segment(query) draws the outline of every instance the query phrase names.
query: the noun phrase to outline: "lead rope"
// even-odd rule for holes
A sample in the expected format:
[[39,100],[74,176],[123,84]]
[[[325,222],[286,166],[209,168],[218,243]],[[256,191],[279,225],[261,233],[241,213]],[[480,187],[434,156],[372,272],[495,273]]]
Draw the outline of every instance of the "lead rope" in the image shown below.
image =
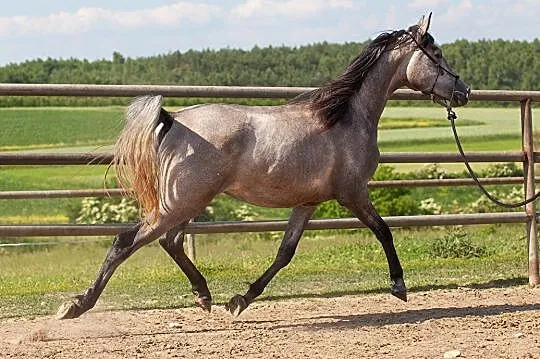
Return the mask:
[[529,203],[534,201],[540,197],[540,192],[538,192],[532,197],[523,201],[516,203],[507,203],[503,202],[491,195],[479,181],[478,178],[471,167],[467,159],[458,136],[455,124],[455,119],[457,119],[457,116],[453,110],[449,107],[447,107],[448,116],[447,117],[451,124],[452,129],[457,147],[463,159],[465,165],[471,177],[476,184],[479,188],[490,200],[499,205],[503,207],[510,208],[517,208],[525,205]]

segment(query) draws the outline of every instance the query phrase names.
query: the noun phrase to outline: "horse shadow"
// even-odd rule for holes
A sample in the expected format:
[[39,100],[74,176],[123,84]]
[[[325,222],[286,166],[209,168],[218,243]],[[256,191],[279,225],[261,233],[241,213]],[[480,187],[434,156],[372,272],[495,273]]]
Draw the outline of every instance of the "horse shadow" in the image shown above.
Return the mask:
[[[302,318],[298,319],[299,323],[291,324],[280,324],[279,321],[249,321],[252,323],[272,323],[272,329],[292,329],[290,328],[309,330],[337,330],[356,329],[364,327],[379,327],[389,325],[418,324],[432,320],[451,319],[470,317],[484,317],[495,316],[503,314],[540,311],[540,304],[510,305],[504,304],[502,305],[474,306],[462,307],[441,307],[422,309],[407,310],[400,312],[387,312],[367,313],[355,315],[325,315]],[[303,320],[310,321],[302,324]]]
[[[489,280],[491,281],[479,283],[474,283],[466,285],[451,284],[437,285],[431,285],[413,286],[408,288],[409,293],[423,292],[437,290],[448,290],[461,288],[476,289],[502,288],[517,287],[528,284],[528,279],[525,277],[514,277],[516,278]],[[388,293],[388,288],[384,287],[369,289],[361,290],[348,290],[334,291],[323,294],[310,293],[290,294],[285,294],[262,296],[261,299],[267,301],[277,301],[289,299],[329,298],[334,298],[351,295],[362,295],[381,294]]]
[[[294,324],[281,324],[282,320],[269,320],[249,321],[253,323],[268,323],[273,324],[272,329],[279,329],[293,328],[302,329],[325,329],[329,330],[350,329],[364,327],[378,327],[386,325],[417,324],[432,320],[451,319],[470,317],[486,317],[514,313],[540,311],[540,303],[536,304],[522,304],[518,305],[510,304],[469,306],[465,307],[440,307],[405,310],[400,312],[388,312],[366,313],[354,315],[324,315],[301,318]],[[422,286],[412,287],[409,292],[418,292],[442,289],[455,289],[459,288],[480,289],[514,287],[527,284],[527,277],[494,280],[483,283],[479,283],[463,286],[454,285]],[[376,294],[388,292],[386,288],[361,291],[346,291],[336,292],[326,295],[291,295],[267,297],[266,300],[276,300],[286,298],[329,298],[347,295]],[[310,321],[304,323],[301,321]]]

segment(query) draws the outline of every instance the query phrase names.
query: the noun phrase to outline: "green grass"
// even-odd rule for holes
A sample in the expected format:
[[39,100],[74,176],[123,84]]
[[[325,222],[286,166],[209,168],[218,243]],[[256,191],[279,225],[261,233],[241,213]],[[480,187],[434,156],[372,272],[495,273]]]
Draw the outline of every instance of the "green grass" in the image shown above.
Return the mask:
[[123,108],[119,107],[100,107],[98,108],[0,108],[0,125],[2,129],[0,133],[0,151],[17,150],[25,150],[39,148],[47,148],[68,147],[88,145],[93,146],[99,146],[113,143],[116,136],[119,131]]
[[[92,166],[0,166],[0,177],[1,189],[5,191],[26,190],[78,189],[89,188],[103,188],[104,174],[107,166]],[[81,198],[55,198],[53,199],[32,199],[0,200],[0,223],[37,223],[66,222],[69,210],[80,202]],[[113,187],[109,181],[108,186]]]
[[[427,118],[417,117],[402,117],[398,118],[390,117],[382,117],[379,122],[378,130],[399,129],[423,128],[444,127],[448,127],[448,121],[444,119]],[[485,124],[479,121],[467,120],[461,120],[460,123],[461,126],[477,126]]]
[[[407,138],[391,140],[385,140],[381,139],[378,144],[381,152],[457,152],[457,148],[455,140],[452,136],[451,138],[441,138],[436,141],[432,139]],[[465,152],[478,151],[517,151],[521,150],[521,138],[519,135],[507,134],[498,135],[471,137],[467,136],[460,139]]]
[[104,176],[107,166],[101,165],[88,165],[82,166],[72,165],[70,166],[4,166],[0,167],[0,182],[3,188],[11,190],[18,190],[27,189],[31,190],[46,189],[57,189],[62,188],[66,189],[89,188],[98,188],[103,187]]
[[[458,116],[456,123],[458,133],[463,140],[464,144],[468,143],[477,142],[479,150],[519,150],[520,146],[520,133],[521,129],[519,105],[514,108],[501,108],[497,109],[483,108],[459,108],[455,109]],[[439,142],[450,143],[454,140],[449,121],[446,129],[442,128],[423,128],[379,130],[379,143],[385,145],[388,151],[403,150],[409,151],[419,143],[432,144],[436,147]],[[383,113],[383,117],[388,118],[437,118],[446,119],[446,112],[441,108],[419,108],[387,107]],[[536,108],[532,110],[536,128],[540,123],[540,109]],[[483,125],[462,125],[463,120],[480,121]],[[518,140],[516,148],[515,142],[500,141],[505,138],[514,138]],[[404,141],[408,141],[413,146],[403,148]],[[392,144],[397,144],[396,148],[392,148]]]
[[[324,296],[386,292],[388,287],[388,271],[382,248],[367,229],[354,232],[322,235],[312,232],[304,236],[293,262],[277,276],[264,293],[263,298]],[[519,225],[466,227],[466,231],[473,241],[484,244],[488,249],[487,254],[479,258],[431,258],[430,247],[448,232],[446,228],[394,230],[397,249],[406,272],[406,282],[412,291],[433,288],[486,284],[504,280],[514,284],[524,284],[527,267],[523,228]],[[106,241],[102,244],[59,246],[31,250],[13,249],[0,253],[2,268],[0,275],[0,317],[40,315],[53,313],[61,302],[82,291],[91,284],[102,261],[110,241]],[[161,248],[154,244],[142,249],[121,266],[110,281],[100,302],[100,308],[164,308],[190,306],[193,301],[188,282]],[[248,284],[259,276],[272,261],[279,244],[278,239],[261,239],[255,234],[234,234],[197,236],[198,266],[207,279],[216,303],[222,304],[235,293],[244,293]]]

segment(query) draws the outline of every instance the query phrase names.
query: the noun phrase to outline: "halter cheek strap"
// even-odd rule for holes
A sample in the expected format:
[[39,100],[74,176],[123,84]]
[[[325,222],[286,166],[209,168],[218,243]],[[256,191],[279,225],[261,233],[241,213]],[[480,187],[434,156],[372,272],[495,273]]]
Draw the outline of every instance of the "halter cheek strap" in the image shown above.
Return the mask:
[[[449,112],[450,117],[450,112],[454,113],[453,112],[450,105],[454,98],[455,90],[459,76],[445,67],[431,54],[427,51],[423,45],[418,42],[415,36],[411,32],[407,32],[407,33],[420,50],[437,66],[437,74],[429,93],[432,97],[432,101],[446,107]],[[454,82],[451,94],[450,100],[436,98],[434,92],[435,87],[442,72],[445,72],[449,75],[454,78]],[[433,41],[431,37],[430,35],[430,40]]]

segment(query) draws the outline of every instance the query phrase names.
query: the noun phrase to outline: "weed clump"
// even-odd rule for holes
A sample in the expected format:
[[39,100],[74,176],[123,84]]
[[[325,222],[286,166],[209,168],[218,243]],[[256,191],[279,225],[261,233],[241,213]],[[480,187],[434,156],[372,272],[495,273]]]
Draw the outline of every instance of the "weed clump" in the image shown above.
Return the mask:
[[460,228],[453,228],[446,233],[442,238],[435,241],[431,246],[429,251],[431,256],[439,258],[468,258],[481,257],[487,255],[488,251],[484,245],[474,243],[468,234]]

